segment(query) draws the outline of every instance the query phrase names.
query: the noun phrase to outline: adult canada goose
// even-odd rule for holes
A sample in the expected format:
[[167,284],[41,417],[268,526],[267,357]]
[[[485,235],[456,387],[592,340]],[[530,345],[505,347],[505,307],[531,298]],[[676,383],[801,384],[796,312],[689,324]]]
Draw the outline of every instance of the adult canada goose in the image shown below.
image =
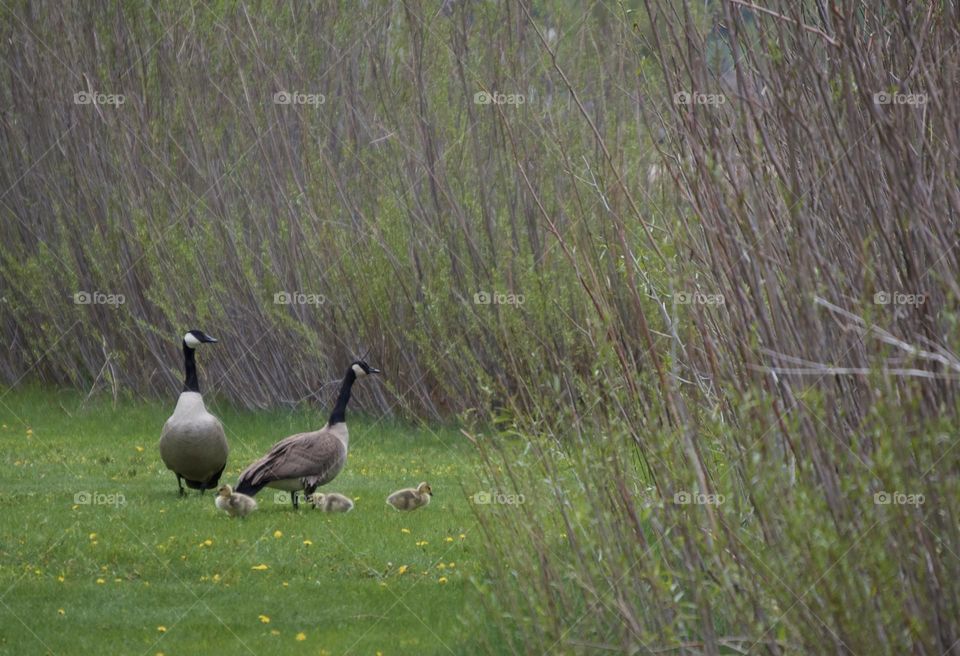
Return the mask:
[[337,401],[326,425],[320,430],[292,435],[275,444],[264,457],[250,465],[241,475],[236,487],[239,492],[252,496],[257,494],[264,486],[289,491],[294,508],[298,507],[297,492],[304,490],[308,498],[317,488],[333,480],[342,469],[346,461],[348,448],[348,432],[345,420],[345,411],[350,398],[352,387],[357,378],[381,372],[360,359],[351,364],[343,379]]
[[185,495],[182,480],[189,488],[203,490],[216,488],[226,464],[229,450],[224,430],[219,420],[207,411],[200,393],[195,360],[195,348],[203,343],[217,343],[216,339],[199,330],[192,330],[184,335],[182,343],[185,367],[185,382],[174,412],[163,427],[159,444],[160,454],[165,465],[176,474],[180,496]]
[[218,491],[218,495],[215,500],[215,504],[217,508],[224,511],[231,517],[244,517],[257,509],[257,504],[254,499],[246,495],[234,492],[230,485],[222,485]]
[[386,503],[398,510],[408,511],[417,509],[430,503],[432,495],[432,487],[426,482],[422,482],[415,488],[409,488],[398,490],[387,497]]
[[332,492],[330,493],[316,493],[310,497],[312,505],[317,509],[326,512],[348,512],[353,509],[354,503],[351,499],[339,493]]

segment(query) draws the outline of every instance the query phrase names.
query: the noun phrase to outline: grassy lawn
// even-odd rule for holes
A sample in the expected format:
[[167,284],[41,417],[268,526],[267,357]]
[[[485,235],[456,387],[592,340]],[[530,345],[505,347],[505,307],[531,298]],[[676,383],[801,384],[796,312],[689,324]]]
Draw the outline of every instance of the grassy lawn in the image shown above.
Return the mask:
[[[0,391],[1,480],[0,495],[0,653],[115,654],[281,653],[286,654],[403,654],[466,653],[483,620],[463,616],[472,588],[470,578],[482,575],[476,531],[465,491],[470,487],[472,452],[454,430],[414,429],[348,413],[352,448],[346,468],[329,488],[355,498],[356,509],[347,515],[323,514],[305,506],[294,512],[288,497],[277,500],[271,489],[258,494],[259,510],[244,520],[232,520],[215,510],[213,493],[178,498],[175,478],[161,463],[157,449],[160,428],[176,402],[119,402],[96,398],[83,403],[83,395],[32,388]],[[285,435],[323,425],[325,414],[318,411],[242,412],[207,402],[226,427],[232,453],[223,481],[234,483],[241,469]],[[428,479],[436,493],[429,507],[410,513],[396,513],[383,502],[389,491]],[[87,503],[76,503],[82,493],[99,495]]]

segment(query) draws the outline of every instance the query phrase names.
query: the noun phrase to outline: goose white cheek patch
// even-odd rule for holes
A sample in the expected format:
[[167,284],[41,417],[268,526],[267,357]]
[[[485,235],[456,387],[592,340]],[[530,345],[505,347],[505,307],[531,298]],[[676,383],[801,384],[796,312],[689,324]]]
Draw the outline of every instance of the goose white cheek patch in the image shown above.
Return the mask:
[[366,372],[357,364],[353,364],[352,369],[356,375],[356,376],[360,377],[366,375]]
[[191,348],[195,348],[202,342],[192,335],[193,334],[188,333],[183,338],[185,343]]

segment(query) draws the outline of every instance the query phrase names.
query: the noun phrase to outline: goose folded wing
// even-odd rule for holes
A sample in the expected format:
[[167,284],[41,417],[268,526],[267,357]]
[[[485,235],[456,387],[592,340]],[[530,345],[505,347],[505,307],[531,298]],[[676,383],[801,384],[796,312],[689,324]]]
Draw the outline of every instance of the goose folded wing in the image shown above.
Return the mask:
[[311,477],[322,478],[328,470],[338,467],[345,456],[345,449],[341,441],[331,435],[318,435],[314,433],[305,433],[289,437],[276,444],[265,456],[250,466],[241,476],[241,483],[257,487],[263,486],[275,481]]

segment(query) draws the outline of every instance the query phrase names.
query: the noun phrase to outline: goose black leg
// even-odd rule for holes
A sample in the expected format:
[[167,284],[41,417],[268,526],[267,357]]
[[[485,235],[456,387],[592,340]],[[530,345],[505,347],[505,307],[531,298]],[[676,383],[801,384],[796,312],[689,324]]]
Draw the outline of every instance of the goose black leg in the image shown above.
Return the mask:
[[293,504],[294,509],[298,509],[298,497],[297,492],[290,492],[292,504]]
[[177,479],[179,492],[179,496],[181,497],[185,495],[185,491],[182,485],[181,481],[181,477],[178,473],[177,475]]

